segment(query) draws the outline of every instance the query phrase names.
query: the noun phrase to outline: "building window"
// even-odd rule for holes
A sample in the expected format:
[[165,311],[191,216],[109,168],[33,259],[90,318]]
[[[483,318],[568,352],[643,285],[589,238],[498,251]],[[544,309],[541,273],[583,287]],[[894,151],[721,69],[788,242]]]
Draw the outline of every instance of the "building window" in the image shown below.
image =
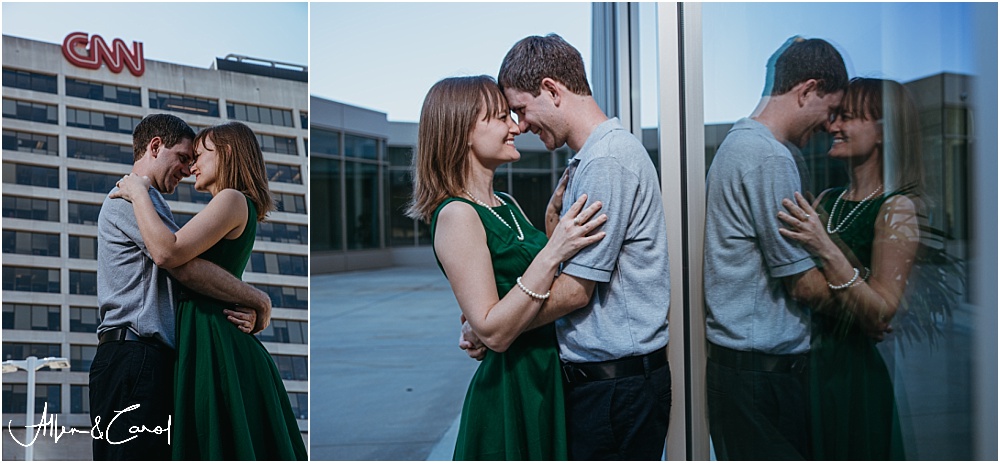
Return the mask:
[[344,180],[346,184],[346,223],[348,224],[346,236],[348,249],[368,249],[380,247],[379,225],[381,220],[378,208],[379,191],[378,186],[378,167],[374,164],[355,162],[346,162]]
[[316,128],[312,128],[310,132],[312,140],[311,152],[316,153],[332,155],[340,155],[340,133]]
[[97,346],[89,345],[70,345],[70,357],[71,371],[76,371],[89,372],[91,365],[96,354]]
[[346,134],[344,135],[344,156],[354,158],[374,160],[378,160],[378,140],[370,138]]
[[282,212],[304,214],[306,213],[305,196],[287,193],[272,193],[275,202],[277,211]]
[[259,132],[256,136],[263,152],[271,152],[281,154],[294,155],[298,156],[298,152],[295,138],[284,137],[280,136],[259,134]]
[[246,271],[250,272],[286,275],[307,276],[308,260],[308,256],[271,253],[267,252],[252,252]]
[[5,303],[2,305],[3,311],[3,329],[27,330],[36,331],[61,331],[60,314],[59,306],[10,303]]
[[3,253],[8,254],[17,254],[60,257],[59,235],[55,234],[32,232],[16,230],[3,230]]
[[116,133],[128,134],[132,134],[136,125],[141,121],[142,117],[122,115],[74,108],[66,108],[67,118],[66,126],[91,129]]
[[151,109],[157,109],[175,111],[185,113],[201,115],[212,117],[219,117],[219,107],[217,99],[212,99],[173,94],[154,91],[149,91],[149,105]]
[[3,207],[2,214],[4,218],[9,218],[59,222],[59,202],[56,200],[5,195],[3,198]]
[[295,380],[304,381],[308,380],[307,356],[299,356],[272,354],[273,359],[278,368],[279,373],[282,379],[289,380]]
[[307,131],[309,126],[308,123],[308,113],[304,111],[299,111],[300,117],[300,124],[299,128],[306,129]]
[[100,323],[98,308],[84,307],[70,307],[70,332],[79,332],[96,333]]
[[308,393],[302,392],[288,392],[288,396],[290,401],[293,413],[297,419],[303,420],[308,419]]
[[70,385],[71,401],[71,408],[70,413],[84,413],[89,414],[90,410],[89,391],[89,385]]
[[[61,413],[61,385],[53,384],[35,384],[35,396],[34,413],[39,414],[45,411],[50,414],[56,414]],[[18,413],[22,414],[26,413],[27,391],[27,384],[3,384],[3,413]]]
[[307,309],[308,305],[308,289],[300,287],[289,287],[272,285],[252,284],[257,288],[267,293],[272,302],[273,307],[279,308],[302,309]]
[[412,174],[410,165],[413,154],[413,147],[388,147],[387,152],[387,157],[390,162],[388,177],[389,194],[388,199],[390,228],[389,233],[389,246],[407,246],[430,245],[430,229],[428,225],[418,220],[411,219],[405,215],[406,209],[411,199],[413,192]]
[[60,271],[57,269],[30,267],[14,266],[3,266],[3,281],[2,286],[4,291],[18,291],[52,293],[60,293]]
[[97,246],[97,237],[69,235],[69,257],[74,258],[81,259],[96,260]]
[[289,127],[293,127],[292,111],[285,109],[279,109],[239,103],[227,103],[227,108],[228,118],[242,121]]
[[[18,343],[4,342],[2,348],[3,360],[21,360],[26,359],[30,356],[34,356],[40,359],[48,357],[61,357],[61,349],[59,344],[33,343]],[[44,367],[46,370],[50,367]]]
[[210,202],[212,198],[211,194],[207,192],[200,192],[195,189],[193,183],[179,183],[176,187],[174,192],[163,196],[165,199],[175,201],[199,204],[206,204]]
[[135,106],[141,106],[141,89],[66,77],[66,92],[67,96],[76,97],[100,101],[105,101]]
[[58,156],[58,137],[53,135],[37,134],[4,129],[3,132],[3,141],[2,149],[6,150]]
[[269,181],[273,182],[297,184],[302,184],[302,178],[300,168],[299,166],[293,165],[266,163],[267,174]]
[[56,105],[51,105],[3,98],[2,102],[3,110],[2,114],[4,118],[8,118],[52,124],[58,124],[58,109]]
[[273,222],[258,223],[256,239],[262,241],[302,244],[308,244],[308,226],[292,224]]
[[308,323],[304,321],[280,320],[271,320],[270,326],[256,335],[263,342],[288,343],[291,344],[308,344]]
[[342,160],[336,159],[328,159],[320,157],[312,159],[311,180],[311,190],[313,205],[319,210],[323,210],[324,214],[311,214],[312,231],[317,234],[311,238],[312,250],[320,251],[343,250],[343,243],[342,220],[341,167]]
[[67,154],[69,158],[84,159],[130,165],[134,163],[134,155],[132,146],[88,140],[71,138],[67,138]]
[[57,80],[56,76],[36,73],[27,71],[16,70],[3,68],[2,86],[7,87],[17,88],[48,93],[53,94],[57,94]]
[[69,272],[70,294],[91,295],[97,296],[96,272],[75,270],[70,270]]
[[72,190],[99,193],[109,193],[115,186],[117,181],[121,179],[120,175],[112,174],[107,174],[92,172],[68,170],[68,188]]
[[[68,222],[74,224],[95,225],[97,224],[101,206],[100,204],[89,204],[85,203],[69,202],[68,205]],[[109,189],[105,191],[110,191],[110,187]]]
[[19,164],[3,162],[3,183],[10,183],[22,185],[35,186],[53,188],[59,188],[59,181],[58,168],[54,167],[47,167],[23,164]]

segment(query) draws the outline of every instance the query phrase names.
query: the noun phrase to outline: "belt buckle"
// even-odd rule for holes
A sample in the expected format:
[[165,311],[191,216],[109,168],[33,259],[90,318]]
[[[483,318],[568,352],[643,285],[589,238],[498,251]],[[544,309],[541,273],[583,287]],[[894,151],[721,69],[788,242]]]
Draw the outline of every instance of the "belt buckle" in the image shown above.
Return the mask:
[[571,384],[583,381],[587,381],[588,377],[587,373],[583,370],[575,367],[572,364],[564,363],[561,368],[564,378],[567,384]]

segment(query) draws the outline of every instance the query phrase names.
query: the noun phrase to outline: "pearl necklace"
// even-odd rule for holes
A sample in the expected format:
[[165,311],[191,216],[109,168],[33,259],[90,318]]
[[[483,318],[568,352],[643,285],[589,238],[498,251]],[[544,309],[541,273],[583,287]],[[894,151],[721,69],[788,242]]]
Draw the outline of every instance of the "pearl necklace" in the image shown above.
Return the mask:
[[857,217],[870,203],[869,201],[878,193],[882,190],[882,184],[878,187],[863,199],[863,200],[841,219],[840,223],[831,229],[831,224],[833,224],[837,209],[839,207],[843,197],[848,190],[845,188],[836,200],[832,208],[826,227],[829,234],[838,233],[850,227],[850,226]]
[[[468,190],[463,190],[472,200],[489,211],[506,226],[513,231],[515,229],[506,221],[491,207],[471,194]],[[517,238],[519,241],[523,241],[524,235],[522,230],[512,210],[509,210],[512,219],[517,229]],[[507,204],[504,200],[494,193],[493,197],[499,202],[501,206],[506,206]]]

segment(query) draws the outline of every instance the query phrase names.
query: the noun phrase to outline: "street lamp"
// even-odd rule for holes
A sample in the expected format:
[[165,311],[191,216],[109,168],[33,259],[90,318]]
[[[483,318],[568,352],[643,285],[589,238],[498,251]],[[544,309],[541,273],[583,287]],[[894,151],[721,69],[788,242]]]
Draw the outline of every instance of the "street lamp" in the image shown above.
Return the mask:
[[[25,434],[26,440],[29,433],[29,428],[34,422],[35,382],[35,372],[44,367],[48,367],[51,369],[61,369],[70,368],[70,363],[66,358],[58,357],[47,357],[40,360],[34,356],[30,356],[24,360],[7,360],[2,362],[2,373],[10,373],[21,369],[28,372]],[[33,445],[28,445],[25,450],[25,461],[33,461]]]

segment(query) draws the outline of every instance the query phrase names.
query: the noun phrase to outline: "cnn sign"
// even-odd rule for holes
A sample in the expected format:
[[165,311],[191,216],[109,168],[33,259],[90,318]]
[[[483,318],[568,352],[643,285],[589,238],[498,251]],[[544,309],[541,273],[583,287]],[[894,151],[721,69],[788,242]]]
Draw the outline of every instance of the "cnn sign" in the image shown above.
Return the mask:
[[145,70],[142,43],[133,41],[131,52],[121,39],[114,39],[110,45],[99,35],[88,36],[88,34],[80,32],[75,32],[68,35],[64,40],[62,47],[62,51],[66,59],[76,66],[88,69],[99,69],[103,63],[113,73],[120,73],[123,67],[127,67],[130,73],[137,77],[143,75]]

